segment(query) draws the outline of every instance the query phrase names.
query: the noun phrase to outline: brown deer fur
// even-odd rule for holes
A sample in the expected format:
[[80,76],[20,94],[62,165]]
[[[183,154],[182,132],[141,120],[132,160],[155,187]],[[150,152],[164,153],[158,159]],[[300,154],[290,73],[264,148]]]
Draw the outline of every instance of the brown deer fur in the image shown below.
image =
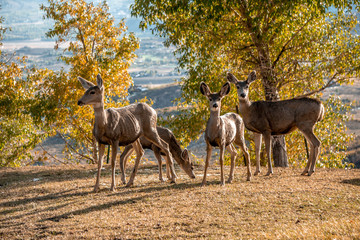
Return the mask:
[[221,186],[225,185],[223,169],[223,161],[225,148],[231,153],[231,163],[230,174],[227,182],[231,183],[234,177],[235,157],[236,159],[237,153],[233,143],[234,143],[240,147],[244,153],[247,164],[247,179],[249,182],[251,177],[250,162],[250,157],[244,139],[244,125],[240,116],[235,113],[230,113],[220,116],[221,103],[221,99],[229,93],[230,89],[230,85],[228,82],[223,85],[220,91],[216,93],[212,93],[210,89],[206,83],[202,82],[200,85],[200,92],[209,99],[210,117],[207,123],[205,133],[205,139],[207,146],[207,153],[203,180],[202,185],[206,185],[206,177],[212,150],[213,147],[220,147]]
[[103,81],[100,75],[97,75],[97,86],[79,76],[79,81],[86,90],[84,94],[78,101],[79,106],[90,105],[94,108],[95,118],[93,133],[98,143],[99,147],[98,172],[94,191],[99,191],[99,183],[102,164],[102,160],[105,148],[105,145],[111,145],[112,149],[111,163],[112,169],[112,176],[111,191],[115,191],[115,162],[118,146],[124,146],[132,144],[136,152],[137,156],[133,172],[127,185],[128,186],[132,185],[137,171],[140,160],[144,152],[141,146],[139,138],[143,136],[162,150],[166,155],[167,164],[170,166],[172,177],[172,182],[175,182],[176,175],[174,171],[173,165],[168,146],[159,136],[156,129],[157,115],[154,109],[144,103],[139,103],[120,108],[114,108],[104,109],[104,90]]
[[310,176],[315,170],[316,160],[318,156],[321,142],[318,139],[313,132],[315,124],[323,118],[324,112],[324,108],[322,104],[319,100],[305,97],[279,101],[263,101],[249,102],[249,86],[256,78],[256,72],[254,71],[249,74],[247,81],[238,81],[235,76],[228,72],[227,79],[236,85],[237,89],[239,104],[240,105],[239,109],[246,128],[262,135],[265,141],[265,145],[268,163],[268,171],[266,175],[269,175],[273,173],[271,162],[271,135],[280,135],[290,133],[295,129],[299,129],[310,143],[311,147],[310,155],[306,167],[302,174],[303,175],[307,174]]
[[[172,155],[175,160],[183,170],[187,173],[190,178],[195,178],[195,175],[193,171],[193,166],[187,149],[182,150],[180,144],[176,139],[174,135],[169,129],[162,127],[157,126],[157,131],[161,139],[165,141],[169,145],[169,149]],[[154,154],[158,161],[159,169],[159,177],[160,181],[163,181],[162,174],[162,164],[161,155],[165,155],[165,153],[161,151],[162,150],[149,141],[144,137],[140,137],[140,142],[143,149],[151,149],[154,153]],[[123,183],[125,184],[125,171],[124,171],[128,157],[132,154],[133,150],[132,144],[125,147],[125,148],[120,157],[121,178]],[[170,172],[167,169],[167,174]]]

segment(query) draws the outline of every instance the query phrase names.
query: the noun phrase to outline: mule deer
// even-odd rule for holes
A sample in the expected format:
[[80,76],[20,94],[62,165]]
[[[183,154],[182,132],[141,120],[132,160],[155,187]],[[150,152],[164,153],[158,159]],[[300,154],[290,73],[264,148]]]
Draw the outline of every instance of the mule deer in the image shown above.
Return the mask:
[[235,157],[236,159],[237,153],[233,144],[234,143],[240,147],[244,153],[247,164],[247,180],[250,181],[251,177],[250,162],[248,150],[245,144],[244,135],[244,125],[240,116],[235,113],[228,113],[220,116],[221,102],[222,98],[226,96],[230,91],[230,83],[228,82],[223,85],[220,91],[216,93],[212,93],[210,89],[206,83],[201,82],[200,86],[200,90],[203,95],[207,97],[209,101],[210,115],[205,132],[205,139],[207,147],[207,151],[204,174],[203,178],[202,185],[206,184],[207,171],[213,147],[219,147],[220,149],[221,186],[225,185],[223,169],[223,161],[225,148],[231,153],[231,161],[230,174],[227,182],[231,183],[234,177]]
[[93,133],[99,145],[99,152],[98,169],[96,183],[94,189],[95,192],[99,190],[99,183],[102,165],[103,156],[105,149],[105,145],[111,145],[112,149],[111,163],[112,171],[111,191],[115,191],[115,162],[118,146],[125,146],[131,144],[135,150],[137,155],[134,168],[127,186],[128,187],[132,185],[139,165],[140,159],[143,155],[144,151],[141,146],[139,138],[143,136],[162,150],[166,155],[166,160],[171,172],[171,181],[175,182],[176,175],[174,171],[173,165],[168,146],[159,136],[156,129],[157,115],[154,109],[144,103],[139,103],[120,108],[114,108],[104,109],[104,90],[103,81],[100,75],[97,75],[97,86],[79,76],[79,81],[86,90],[84,94],[78,101],[79,106],[90,105],[94,108],[95,120],[93,129]]
[[[157,131],[161,139],[165,141],[169,145],[169,149],[174,159],[187,174],[191,178],[195,178],[195,175],[193,171],[193,166],[189,156],[189,153],[187,149],[182,150],[180,146],[173,133],[169,129],[162,127],[157,126]],[[141,137],[140,140],[143,149],[151,149],[154,153],[154,154],[158,161],[159,169],[159,177],[160,181],[163,181],[162,174],[162,164],[161,155],[165,155],[165,153],[161,151],[161,149],[149,141],[145,137]],[[125,148],[120,157],[121,178],[123,183],[125,184],[125,168],[128,157],[131,155],[134,149],[131,144],[125,147]],[[167,169],[167,176],[169,174],[168,165],[166,165]]]
[[273,173],[271,162],[271,135],[281,135],[289,133],[298,128],[310,143],[311,151],[305,169],[302,174],[311,176],[315,169],[315,165],[319,152],[321,142],[318,139],[313,132],[315,124],[323,118],[324,112],[324,108],[322,104],[319,100],[305,97],[279,101],[262,101],[250,102],[248,94],[249,92],[249,86],[256,78],[256,72],[254,71],[248,75],[247,81],[238,81],[236,77],[228,72],[227,79],[236,85],[238,96],[240,112],[244,121],[246,128],[262,135],[265,141],[265,146],[267,155],[268,167],[267,176]]

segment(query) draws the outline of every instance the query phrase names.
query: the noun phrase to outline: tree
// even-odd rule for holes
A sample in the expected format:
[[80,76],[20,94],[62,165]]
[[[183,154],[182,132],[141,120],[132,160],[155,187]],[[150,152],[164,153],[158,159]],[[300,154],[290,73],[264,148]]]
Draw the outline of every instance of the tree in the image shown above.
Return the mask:
[[[31,163],[35,160],[37,160],[31,152],[37,144],[41,142],[46,136],[41,130],[41,122],[39,125],[35,123],[29,110],[30,106],[34,102],[36,79],[32,78],[33,74],[39,71],[35,68],[28,68],[26,65],[26,57],[17,57],[15,53],[9,53],[3,52],[0,48],[0,76],[1,80],[0,85],[0,167],[16,167]],[[3,37],[8,29],[2,27],[3,18],[0,18],[0,47],[2,44]]]
[[[336,84],[349,83],[359,72],[357,61],[360,53],[359,39],[355,33],[358,22],[353,12],[358,0],[336,1],[327,0],[309,1],[305,0],[289,1],[276,0],[272,1],[222,0],[208,1],[204,0],[184,1],[136,0],[132,7],[132,14],[143,19],[140,25],[143,29],[151,27],[159,36],[166,37],[165,45],[175,45],[180,68],[188,70],[188,77],[182,80],[183,86],[183,102],[179,103],[181,113],[177,117],[168,119],[174,130],[185,142],[199,135],[203,130],[205,120],[208,116],[207,103],[198,93],[199,83],[204,80],[214,89],[219,89],[224,82],[226,72],[230,70],[236,75],[245,77],[251,70],[256,70],[262,79],[252,86],[251,96],[252,100],[266,99],[271,101],[290,98],[301,95],[314,95],[320,97],[323,90]],[[345,132],[348,106],[331,96],[326,102],[326,118],[316,130],[323,143],[320,165],[333,166],[342,166],[346,145],[350,138]],[[290,152],[291,162],[295,164],[303,164],[304,154],[299,151],[299,142],[303,140],[296,131],[289,139],[290,141],[285,145],[284,137],[277,137],[273,143],[273,155],[276,166],[286,166],[288,162],[286,148]],[[237,100],[235,91],[232,91],[232,98],[225,99],[223,111],[234,111]]]
[[68,159],[75,159],[84,158],[91,163],[97,160],[97,151],[96,142],[92,134],[93,114],[89,108],[81,108],[77,107],[77,101],[83,93],[83,89],[77,79],[78,75],[84,77],[94,82],[96,77],[99,72],[105,80],[107,101],[106,107],[122,106],[127,103],[126,97],[128,88],[132,85],[132,80],[127,70],[135,56],[134,52],[138,47],[138,42],[133,33],[126,33],[127,29],[123,20],[116,26],[114,20],[108,12],[109,8],[105,1],[95,5],[84,0],[48,0],[49,6],[41,5],[41,9],[45,12],[44,18],[53,19],[54,27],[47,32],[47,37],[56,38],[55,48],[58,49],[63,43],[64,49],[61,59],[70,66],[70,71],[50,72],[39,86],[38,98],[43,100],[34,109],[41,108],[44,103],[47,107],[37,113],[38,118],[46,118],[48,126],[51,126],[52,131],[63,137],[67,144]]

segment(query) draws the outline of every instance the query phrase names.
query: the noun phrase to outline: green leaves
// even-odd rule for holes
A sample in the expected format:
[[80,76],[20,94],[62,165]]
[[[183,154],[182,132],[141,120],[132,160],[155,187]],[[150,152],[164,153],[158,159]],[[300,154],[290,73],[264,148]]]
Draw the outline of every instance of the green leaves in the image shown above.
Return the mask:
[[[47,119],[47,124],[52,126],[55,131],[66,139],[68,158],[77,161],[82,158],[97,160],[96,149],[94,149],[95,140],[92,136],[93,116],[93,111],[88,107],[79,108],[76,103],[83,93],[83,89],[78,82],[77,77],[82,76],[95,83],[96,75],[100,73],[104,81],[107,99],[105,107],[120,107],[126,104],[127,90],[133,82],[127,70],[129,65],[135,57],[134,51],[140,46],[133,33],[126,33],[127,29],[124,20],[117,24],[109,13],[109,7],[104,0],[97,5],[81,0],[72,1],[68,0],[48,0],[49,6],[41,5],[41,9],[45,12],[45,17],[54,20],[54,26],[46,35],[56,39],[56,45],[66,42],[70,44],[65,49],[61,59],[70,66],[70,72],[49,73],[42,83],[39,99],[48,99],[48,103],[43,108],[43,118]],[[119,102],[114,101],[115,97]]]
[[[250,95],[252,100],[275,99],[286,99],[309,93],[317,93],[335,84],[344,84],[350,82],[350,77],[359,75],[358,60],[360,56],[360,42],[356,34],[358,21],[355,15],[350,13],[359,1],[310,1],[306,0],[288,1],[207,1],[203,0],[185,1],[136,0],[132,7],[132,14],[143,19],[141,27],[151,26],[159,36],[166,37],[166,46],[174,45],[176,49],[175,53],[178,58],[179,67],[188,71],[189,76],[183,79],[183,102],[179,104],[181,114],[168,119],[168,123],[177,135],[187,142],[199,135],[203,130],[207,117],[207,103],[198,93],[199,83],[204,80],[214,90],[226,81],[225,74],[229,70],[243,80],[251,70],[257,70],[260,79],[252,86]],[[337,115],[327,115],[328,123],[318,123],[318,134],[323,136],[322,166],[343,166],[341,162],[349,137],[345,137],[344,110]],[[289,139],[288,149],[293,164],[297,161],[292,156],[298,156],[303,149],[298,141],[303,142],[302,136],[294,134],[294,140]],[[231,95],[225,99],[224,112],[235,111],[236,94],[233,90]],[[338,132],[334,131],[331,135],[332,143],[328,142],[326,132],[336,128],[337,124],[342,124]],[[335,112],[341,107],[347,109],[345,103],[337,102]],[[337,151],[330,151],[336,141]],[[326,102],[326,108],[331,109],[332,103]],[[301,164],[307,159],[302,157]]]

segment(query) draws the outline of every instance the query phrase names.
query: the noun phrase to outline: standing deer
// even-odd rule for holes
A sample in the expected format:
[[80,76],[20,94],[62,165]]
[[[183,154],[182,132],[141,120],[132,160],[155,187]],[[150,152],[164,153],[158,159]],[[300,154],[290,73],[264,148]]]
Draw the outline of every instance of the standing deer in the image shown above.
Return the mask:
[[240,147],[244,153],[247,164],[247,181],[250,181],[251,177],[250,162],[248,150],[245,144],[244,135],[244,125],[240,116],[235,113],[228,113],[220,116],[221,102],[222,98],[226,96],[230,91],[230,83],[228,82],[223,85],[220,91],[216,93],[212,93],[210,89],[206,83],[201,82],[200,86],[200,90],[203,95],[207,97],[209,101],[210,115],[205,132],[205,139],[207,146],[207,151],[204,174],[202,185],[206,184],[207,171],[213,147],[219,147],[220,149],[221,186],[225,185],[223,166],[223,161],[225,148],[231,153],[231,163],[230,174],[227,182],[231,183],[234,177],[235,157],[236,159],[237,153],[233,144],[234,143]]
[[79,81],[86,90],[84,94],[78,101],[79,106],[90,105],[94,108],[95,120],[93,129],[93,133],[98,143],[99,147],[98,172],[94,189],[96,193],[99,189],[99,183],[102,165],[103,156],[105,149],[105,145],[111,145],[112,149],[111,163],[112,171],[112,176],[111,191],[115,191],[115,163],[118,146],[125,146],[131,144],[135,150],[137,155],[134,168],[127,187],[132,185],[137,171],[140,160],[144,153],[144,151],[141,146],[139,138],[143,136],[162,150],[166,155],[166,160],[171,172],[171,181],[175,182],[176,175],[174,169],[168,146],[159,136],[156,129],[157,115],[154,109],[144,103],[139,103],[120,108],[114,108],[104,109],[104,90],[103,81],[100,75],[97,75],[97,86],[81,77],[79,77]]
[[[182,150],[180,146],[173,133],[169,129],[162,127],[157,126],[157,131],[161,139],[165,141],[169,145],[169,149],[173,157],[183,170],[187,173],[190,178],[195,178],[195,175],[193,171],[193,166],[189,156],[189,153],[187,149]],[[154,154],[158,161],[159,169],[159,180],[163,182],[162,173],[162,164],[161,155],[165,155],[165,153],[161,151],[161,149],[149,141],[145,137],[141,137],[140,140],[143,149],[151,149],[154,153]],[[125,168],[128,157],[132,154],[134,148],[131,144],[125,147],[125,148],[120,157],[121,179],[124,184],[126,183],[125,178]],[[167,164],[167,175],[169,173]]]
[[265,141],[265,145],[268,163],[268,171],[266,175],[269,175],[273,173],[271,162],[271,135],[281,135],[289,133],[298,128],[310,143],[310,155],[305,168],[302,174],[311,176],[315,169],[315,165],[319,152],[321,142],[318,139],[313,132],[315,124],[323,118],[324,112],[324,108],[321,102],[315,99],[305,97],[279,101],[262,101],[250,102],[248,94],[249,92],[249,86],[256,78],[256,72],[254,71],[249,74],[247,81],[238,81],[235,76],[228,72],[227,79],[236,85],[240,108],[240,114],[242,115],[246,128],[262,135]]

